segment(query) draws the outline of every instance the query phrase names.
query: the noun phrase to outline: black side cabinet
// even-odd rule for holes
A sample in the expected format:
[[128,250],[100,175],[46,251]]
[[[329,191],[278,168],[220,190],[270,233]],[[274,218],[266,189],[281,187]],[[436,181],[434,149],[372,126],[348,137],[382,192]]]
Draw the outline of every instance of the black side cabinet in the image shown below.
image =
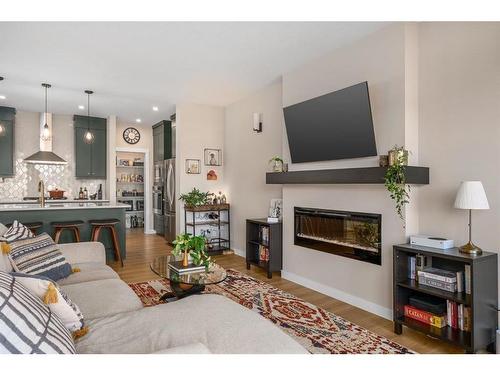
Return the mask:
[[246,260],[247,270],[252,265],[259,267],[265,270],[268,278],[272,278],[272,272],[281,271],[282,267],[282,223],[269,223],[265,219],[247,219],[246,224],[246,237],[247,241],[246,248]]
[[[461,253],[458,248],[444,250],[407,244],[393,246],[393,264],[393,293],[393,308],[394,332],[401,335],[403,326],[422,332],[427,335],[452,343],[461,347],[468,353],[473,353],[481,349],[493,349],[497,328],[498,286],[497,253],[483,252],[482,255],[474,256]],[[447,326],[440,328],[434,327],[404,316],[404,308],[412,295],[428,295],[455,302],[471,308],[472,324],[470,332],[457,329]],[[471,272],[471,293],[461,292],[453,293],[424,285],[420,285],[417,280],[409,278],[409,257],[413,257],[419,254],[432,258],[432,267],[455,272],[464,271],[466,265],[470,266]]]
[[0,125],[2,128],[2,133],[0,136],[0,177],[13,177],[15,173],[14,170],[14,128],[16,109],[9,107],[0,107]]
[[[90,120],[86,116],[74,115],[75,146],[75,178],[106,179],[107,153],[107,122],[105,118],[90,117]],[[84,142],[84,136],[88,128],[94,133],[94,141],[89,144]]]
[[153,126],[153,161],[156,162],[166,160],[172,158],[174,153],[173,150],[173,137],[172,126],[171,121],[163,120]]

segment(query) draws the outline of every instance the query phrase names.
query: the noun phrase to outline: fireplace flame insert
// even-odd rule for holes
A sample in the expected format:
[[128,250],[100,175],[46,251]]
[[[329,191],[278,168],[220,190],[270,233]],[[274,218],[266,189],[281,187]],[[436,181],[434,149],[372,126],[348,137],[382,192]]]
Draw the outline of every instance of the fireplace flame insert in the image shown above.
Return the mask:
[[299,246],[371,263],[381,265],[381,214],[329,210],[313,208],[294,207],[294,244]]

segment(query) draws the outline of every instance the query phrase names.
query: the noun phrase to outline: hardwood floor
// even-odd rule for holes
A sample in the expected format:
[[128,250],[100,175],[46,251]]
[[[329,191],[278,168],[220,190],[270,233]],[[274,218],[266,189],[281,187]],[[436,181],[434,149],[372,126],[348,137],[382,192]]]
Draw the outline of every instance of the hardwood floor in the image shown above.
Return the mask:
[[[408,329],[404,328],[403,335],[394,335],[392,322],[383,318],[297,284],[281,278],[278,273],[273,274],[273,279],[267,279],[265,272],[254,267],[250,270],[246,270],[245,259],[233,254],[214,257],[216,262],[226,268],[231,268],[268,283],[329,311],[365,328],[403,345],[419,353],[464,353],[461,349]],[[144,235],[141,228],[127,231],[127,258],[122,269],[118,263],[111,265],[125,282],[129,283],[153,280],[159,277],[149,269],[150,262],[157,256],[168,254],[171,248],[162,237],[155,235]]]

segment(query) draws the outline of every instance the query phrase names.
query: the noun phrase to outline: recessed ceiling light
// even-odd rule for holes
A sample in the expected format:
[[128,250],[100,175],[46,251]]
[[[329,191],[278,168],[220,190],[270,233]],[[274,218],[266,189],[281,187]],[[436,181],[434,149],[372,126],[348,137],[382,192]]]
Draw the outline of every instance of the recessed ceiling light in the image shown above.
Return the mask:
[[137,122],[135,123],[141,123],[142,120],[139,118],[138,117],[135,121]]
[[152,108],[154,112],[155,110],[155,112],[159,111],[159,108],[157,106],[153,106]]
[[0,95],[0,99],[3,100],[7,99],[6,98],[6,96],[4,95]]
[[83,110],[85,109],[85,106],[83,105],[78,105],[78,109]]

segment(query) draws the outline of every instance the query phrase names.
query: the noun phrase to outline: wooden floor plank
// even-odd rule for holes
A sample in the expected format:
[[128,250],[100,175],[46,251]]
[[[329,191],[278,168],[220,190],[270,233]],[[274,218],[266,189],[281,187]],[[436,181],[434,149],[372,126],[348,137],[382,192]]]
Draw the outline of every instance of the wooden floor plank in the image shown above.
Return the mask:
[[[462,349],[437,340],[420,333],[404,328],[404,335],[393,334],[392,322],[388,320],[292,282],[281,278],[279,273],[274,273],[272,279],[267,279],[265,271],[254,268],[247,270],[244,258],[234,255],[224,255],[213,257],[217,263],[226,268],[231,268],[268,283],[344,318],[367,329],[383,336],[420,353],[463,353]],[[144,235],[141,229],[127,230],[127,257],[123,268],[117,263],[111,265],[125,282],[130,283],[152,280],[159,277],[151,271],[149,265],[156,256],[170,254],[171,248],[163,238],[157,235]]]

